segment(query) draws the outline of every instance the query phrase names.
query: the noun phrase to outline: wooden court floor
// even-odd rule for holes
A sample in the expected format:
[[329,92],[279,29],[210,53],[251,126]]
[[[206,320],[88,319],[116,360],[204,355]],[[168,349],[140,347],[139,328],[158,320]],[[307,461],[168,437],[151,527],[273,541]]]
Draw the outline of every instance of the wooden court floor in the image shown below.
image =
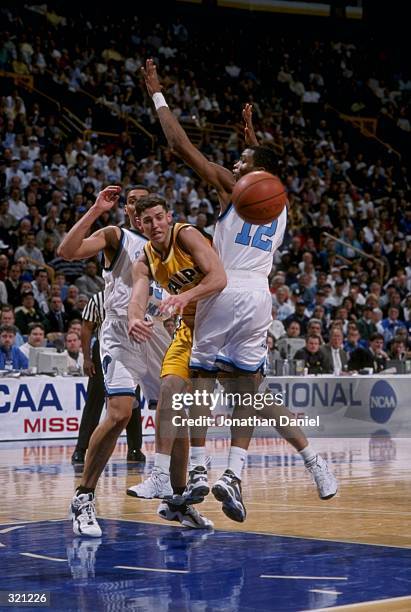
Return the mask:
[[[321,501],[300,459],[282,439],[258,438],[252,441],[243,480],[243,493],[248,513],[246,523],[233,523],[222,514],[219,503],[210,495],[198,509],[214,522],[216,530],[285,536],[313,540],[380,545],[411,550],[411,446],[408,439],[382,437],[369,439],[350,439],[316,440],[312,443],[330,463],[339,481],[339,492],[333,500]],[[80,478],[81,469],[75,468],[69,463],[74,446],[72,441],[38,443],[0,443],[0,483],[3,494],[0,509],[0,526],[37,521],[56,521],[65,517],[69,501]],[[141,481],[150,472],[154,450],[153,440],[145,439],[143,450],[148,458],[144,468],[126,462],[126,443],[120,442],[100,481],[97,491],[97,511],[100,518],[164,525],[164,521],[155,515],[158,501],[138,500],[125,495],[126,488]],[[211,483],[224,470],[229,444],[225,438],[208,441],[208,452],[211,458],[209,477]],[[327,608],[341,610],[350,609],[411,611],[411,586],[407,597],[359,605]],[[380,553],[377,545],[375,555]]]

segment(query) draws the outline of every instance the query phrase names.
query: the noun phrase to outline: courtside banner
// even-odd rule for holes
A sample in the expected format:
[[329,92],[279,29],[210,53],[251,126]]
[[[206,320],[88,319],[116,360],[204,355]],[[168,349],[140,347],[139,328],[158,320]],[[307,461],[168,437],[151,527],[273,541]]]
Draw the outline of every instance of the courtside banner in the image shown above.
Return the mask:
[[[77,438],[82,412],[85,402],[88,379],[81,377],[59,377],[38,376],[34,377],[8,378],[0,378],[0,441],[47,439],[72,438]],[[143,434],[154,434],[154,411],[149,411],[145,403],[141,412],[142,420]]]
[[[279,426],[297,425],[303,428],[308,437],[334,438],[339,437],[368,437],[380,432],[395,437],[411,437],[411,377],[407,375],[371,376],[349,376],[267,377],[260,388],[261,395],[268,393],[271,398],[282,398],[283,406],[288,408],[293,418],[288,421],[289,417],[285,416],[281,405],[274,406],[270,409],[260,409],[262,401],[258,404],[258,408],[253,411],[255,416],[254,420],[259,434],[268,435],[274,429],[273,424],[274,418]],[[234,416],[232,408],[217,404],[213,414],[215,426],[210,427],[210,431],[222,430],[224,423],[224,416]],[[268,427],[266,422],[269,417],[274,417]]]

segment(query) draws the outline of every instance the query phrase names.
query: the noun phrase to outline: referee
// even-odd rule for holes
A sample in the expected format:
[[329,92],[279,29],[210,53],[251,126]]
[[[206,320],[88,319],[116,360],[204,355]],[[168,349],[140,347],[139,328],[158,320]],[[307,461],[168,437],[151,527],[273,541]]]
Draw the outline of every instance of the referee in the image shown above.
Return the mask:
[[[72,464],[83,464],[91,436],[99,422],[105,401],[105,394],[104,381],[100,357],[99,341],[98,336],[105,316],[104,303],[104,292],[100,291],[91,297],[85,307],[82,316],[82,330],[81,337],[84,360],[84,372],[89,378],[87,389],[87,397],[82,415],[77,443],[71,459]],[[145,456],[141,451],[142,437],[141,416],[139,410],[134,409],[126,429],[128,450],[127,461],[145,462]],[[139,398],[139,386],[137,388],[135,397]]]

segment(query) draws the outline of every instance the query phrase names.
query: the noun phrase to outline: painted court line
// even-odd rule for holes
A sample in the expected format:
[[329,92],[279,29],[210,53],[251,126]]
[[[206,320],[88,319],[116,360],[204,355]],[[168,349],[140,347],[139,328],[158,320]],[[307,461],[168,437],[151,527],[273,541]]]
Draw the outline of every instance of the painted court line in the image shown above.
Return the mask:
[[10,532],[14,530],[20,529],[26,527],[25,523],[24,525],[20,525],[11,527],[1,530],[0,531],[2,534]]
[[312,576],[303,576],[269,575],[260,575],[260,578],[278,579],[282,579],[305,580],[339,580],[346,581],[349,579],[346,577]]
[[122,569],[140,571],[158,572],[167,573],[172,573],[187,574],[190,572],[187,570],[174,570],[155,568],[128,566],[118,565],[113,567],[116,569]]
[[[378,609],[386,612],[387,608],[385,606],[392,603],[408,602],[411,603],[411,594],[406,596],[390,598],[386,599],[370,600],[356,603],[330,607],[325,608],[327,612],[338,611],[353,610],[358,608],[362,608],[369,607],[374,610],[374,606],[378,606]],[[310,612],[308,609],[302,612]],[[401,608],[401,610],[405,610],[405,608]]]
[[18,553],[21,555],[33,558],[43,559],[46,560],[58,562],[63,562],[67,563],[67,559],[58,558],[42,555],[31,553]]
[[335,595],[339,595],[343,593],[335,590],[313,589],[309,589],[309,592],[315,593],[328,594]]

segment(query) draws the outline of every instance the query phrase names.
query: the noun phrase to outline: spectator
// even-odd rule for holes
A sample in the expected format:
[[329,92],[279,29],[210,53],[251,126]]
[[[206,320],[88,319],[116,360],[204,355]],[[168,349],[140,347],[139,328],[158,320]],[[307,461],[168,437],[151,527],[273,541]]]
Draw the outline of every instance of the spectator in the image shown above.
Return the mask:
[[278,320],[277,315],[277,308],[274,304],[272,307],[272,321],[269,328],[269,333],[273,336],[275,340],[277,340],[285,334],[285,331],[284,326],[282,322]]
[[45,330],[44,326],[40,323],[31,323],[28,327],[28,338],[27,342],[23,344],[19,347],[22,353],[28,358],[29,358],[30,347],[36,348],[45,346]]
[[16,330],[15,326],[11,325],[3,325],[0,326],[0,369],[5,370],[20,370],[28,368],[28,358],[23,354],[19,348],[15,346]]
[[359,333],[362,339],[367,343],[371,335],[377,332],[377,328],[375,324],[372,319],[372,309],[369,305],[365,305],[363,309],[362,315],[357,323]]
[[[13,307],[10,305],[4,305],[1,310],[0,321],[0,325],[15,326],[15,315]],[[20,347],[24,342],[23,336],[21,335],[19,331],[16,326],[16,331],[15,346]]]
[[8,303],[8,294],[6,285],[4,281],[0,281],[0,305],[3,305]]
[[344,343],[344,349],[346,353],[350,354],[356,349],[360,347],[367,348],[368,344],[365,340],[361,339],[360,333],[357,325],[350,323],[348,330],[347,337]]
[[30,323],[43,323],[43,316],[39,310],[35,303],[34,296],[32,291],[24,291],[22,294],[22,306],[18,307],[15,312],[16,325],[22,334],[24,335],[28,334],[29,329],[28,328]]
[[20,293],[20,287],[21,267],[17,262],[11,265],[7,278],[6,278],[5,282],[8,298],[8,303],[15,307],[20,305],[21,296]]
[[93,261],[87,261],[85,269],[85,273],[77,280],[75,284],[79,288],[80,292],[84,294],[89,298],[93,295],[99,291],[104,290],[104,281],[101,277],[97,276],[97,264]]
[[82,375],[83,373],[84,357],[81,348],[81,339],[79,334],[73,331],[71,331],[66,334],[65,343],[66,349],[68,353],[68,368],[77,372]]
[[390,359],[395,360],[403,360],[407,358],[407,348],[405,342],[401,336],[395,336],[391,344],[388,355]]
[[304,361],[304,367],[308,369],[308,374],[322,374],[327,373],[327,363],[324,354],[320,351],[321,337],[315,334],[308,334],[306,340],[305,347],[297,351],[294,356],[294,359]]
[[277,309],[277,316],[278,320],[283,321],[289,317],[294,313],[294,309],[292,305],[289,301],[289,290],[287,286],[283,285],[278,288],[273,299],[273,304]]
[[330,333],[330,339],[328,344],[322,346],[320,350],[322,351],[326,359],[326,366],[325,364],[326,371],[334,374],[338,376],[347,369],[348,359],[346,351],[343,348],[343,333],[339,327],[335,326]]
[[52,333],[64,333],[67,331],[68,323],[68,317],[64,310],[63,302],[59,296],[53,296],[50,301],[49,311],[46,316],[44,322],[47,334]]
[[401,328],[405,328],[406,326],[404,322],[399,320],[399,308],[395,306],[391,306],[388,311],[388,317],[382,320],[377,326],[378,332],[382,334],[384,338],[385,346],[393,339],[397,332]]
[[50,288],[47,270],[43,268],[37,268],[34,273],[34,279],[31,283],[34,297],[41,311],[46,315],[49,311],[49,307],[48,302],[50,294]]
[[369,348],[365,348],[359,347],[350,353],[348,367],[349,371],[357,371],[361,372],[364,368],[368,368],[372,369],[374,373],[378,373],[385,369],[386,369],[388,356],[383,350],[384,344],[384,338],[382,334],[377,333],[370,336]]
[[289,324],[294,321],[298,322],[300,326],[302,336],[306,334],[309,320],[305,314],[305,310],[306,306],[305,301],[301,299],[298,299],[295,306],[295,312],[285,319],[284,324],[287,330]]
[[44,265],[44,258],[42,252],[35,245],[35,236],[34,232],[28,232],[25,238],[25,244],[16,250],[15,257],[16,262],[20,257],[24,257],[28,258],[28,269],[32,270],[32,271],[36,269],[36,265],[32,261],[36,262],[41,265]]

